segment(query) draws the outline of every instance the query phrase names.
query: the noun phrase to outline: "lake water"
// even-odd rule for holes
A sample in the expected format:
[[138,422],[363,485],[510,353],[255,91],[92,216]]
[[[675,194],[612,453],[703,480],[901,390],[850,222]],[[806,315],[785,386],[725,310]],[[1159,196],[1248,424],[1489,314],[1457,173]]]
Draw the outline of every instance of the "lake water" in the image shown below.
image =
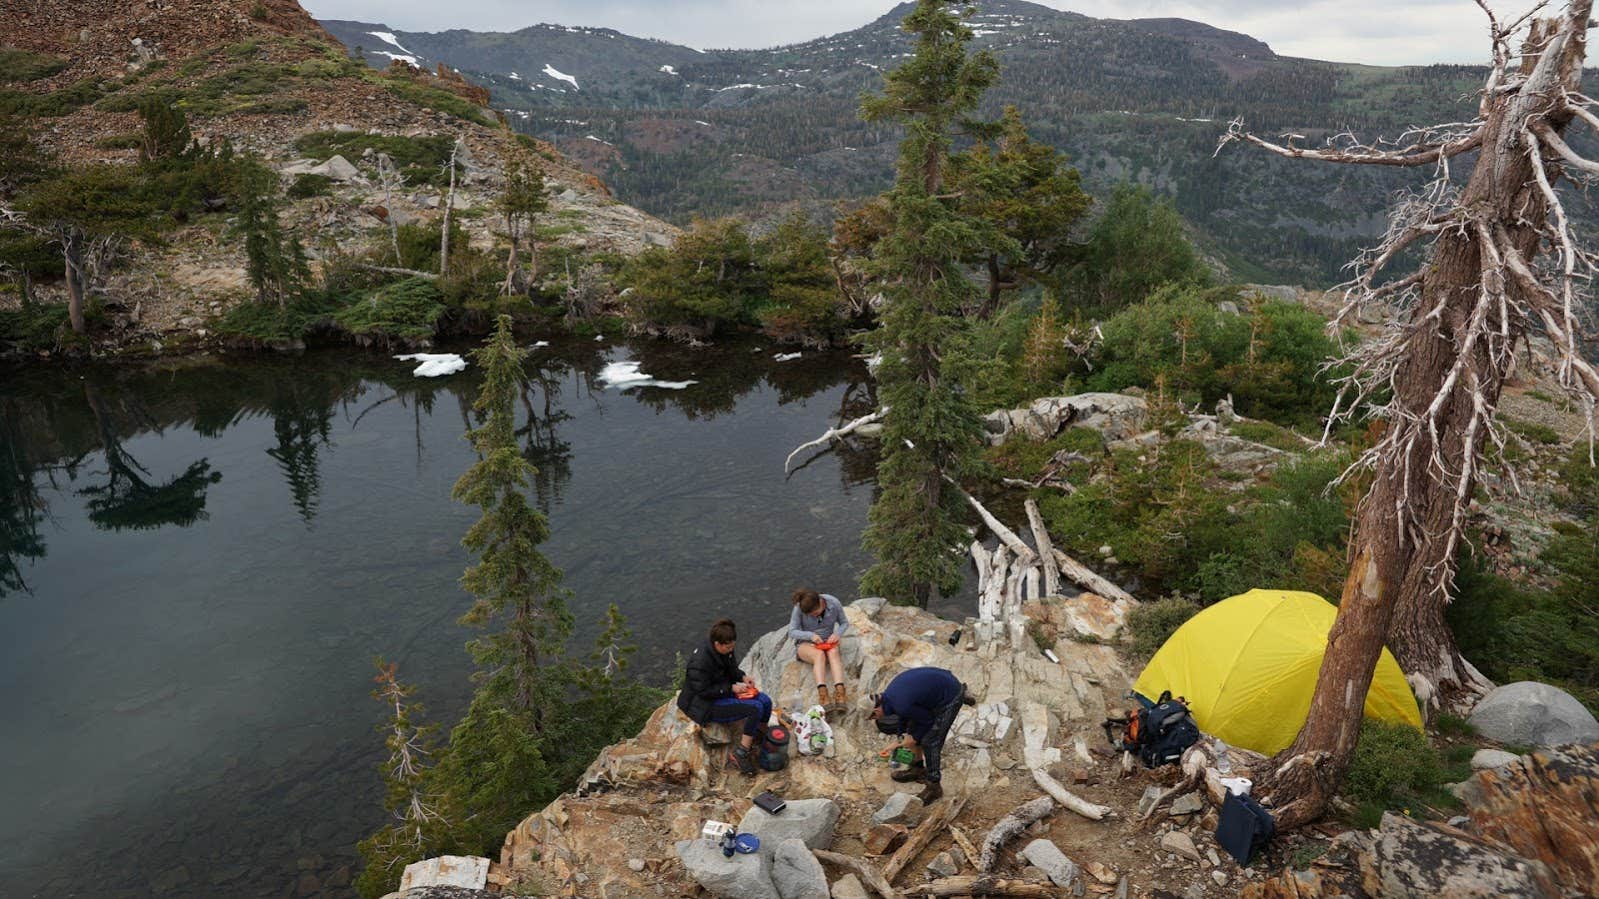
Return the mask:
[[[380,823],[378,704],[369,697],[375,655],[397,661],[435,721],[451,724],[469,695],[468,631],[455,622],[470,602],[456,582],[468,559],[458,540],[476,513],[449,500],[452,483],[475,458],[462,436],[478,382],[474,372],[424,381],[390,356],[343,350],[286,358],[232,358],[137,369],[0,370],[0,892],[0,896],[345,896],[358,863],[352,844]],[[876,404],[863,367],[843,353],[777,363],[770,346],[738,343],[709,350],[569,340],[533,353],[519,437],[540,472],[536,491],[554,532],[545,549],[573,589],[578,645],[587,646],[608,603],[622,607],[642,648],[637,663],[649,679],[666,682],[676,652],[692,645],[715,616],[731,614],[751,638],[786,621],[788,591],[803,583],[850,597],[869,559],[860,547],[877,459],[868,446],[823,455],[788,479],[782,461],[793,447]],[[608,362],[633,359],[659,379],[699,381],[685,390],[605,388],[595,377]]]

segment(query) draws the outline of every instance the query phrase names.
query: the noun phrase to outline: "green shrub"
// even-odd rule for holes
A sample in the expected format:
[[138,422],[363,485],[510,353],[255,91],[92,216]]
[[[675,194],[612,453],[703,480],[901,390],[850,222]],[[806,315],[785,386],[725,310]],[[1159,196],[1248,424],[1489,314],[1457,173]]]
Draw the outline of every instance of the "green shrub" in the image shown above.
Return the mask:
[[333,319],[339,326],[354,336],[384,344],[398,343],[407,344],[429,340],[435,335],[437,324],[445,311],[439,288],[427,279],[413,278],[376,289],[334,314]]
[[0,344],[15,343],[25,352],[53,351],[63,338],[70,335],[68,309],[65,304],[34,304],[26,307],[15,309],[0,309]]
[[56,74],[65,69],[69,63],[68,59],[9,47],[0,47],[0,83],[25,83],[43,79]]
[[1444,771],[1439,755],[1422,732],[1408,725],[1369,720],[1364,720],[1342,787],[1342,794],[1354,803],[1392,811],[1407,811],[1413,806],[1425,803],[1439,804]]
[[649,327],[668,330],[683,329],[702,336],[714,334],[719,328],[754,323],[756,310],[764,299],[762,279],[756,263],[755,251],[743,222],[727,218],[713,221],[697,220],[690,228],[679,234],[670,248],[652,248],[639,255],[623,272],[623,282],[634,289],[626,304],[630,318]]
[[1559,433],[1549,426],[1539,423],[1509,418],[1502,419],[1506,427],[1519,436],[1531,442],[1547,445],[1554,445],[1562,442]]
[[1002,476],[1031,481],[1038,477],[1046,464],[1059,452],[1076,453],[1086,457],[1091,461],[1073,463],[1065,473],[1068,480],[1083,480],[1094,461],[1105,454],[1105,443],[1103,435],[1094,429],[1075,425],[1049,441],[1039,441],[1012,439],[1001,445],[987,450],[984,455]]
[[828,229],[812,224],[802,212],[797,212],[754,244],[756,263],[765,279],[766,303],[755,312],[763,331],[778,341],[816,346],[829,346],[841,340],[846,326],[845,309],[829,259]]
[[443,89],[420,83],[404,75],[383,76],[382,80],[389,91],[405,101],[478,124],[491,125],[496,124],[483,108],[456,94]]
[[143,144],[143,135],[136,133],[129,133],[106,136],[95,141],[95,146],[100,149],[111,150],[126,150],[139,149]]
[[1152,657],[1177,629],[1201,610],[1200,605],[1192,600],[1181,596],[1169,596],[1151,603],[1145,603],[1130,611],[1127,617],[1124,636],[1133,655],[1145,659]]
[[309,107],[308,101],[297,97],[275,97],[249,103],[237,108],[234,112],[240,115],[291,115],[305,112]]
[[295,199],[305,199],[314,197],[325,196],[331,193],[334,180],[329,176],[311,173],[301,173],[296,176],[287,191],[289,197]]
[[49,93],[37,94],[11,90],[0,90],[0,115],[15,115],[25,117],[59,117],[67,115],[86,105],[96,102],[105,94],[117,90],[115,85],[106,83],[97,78],[86,78]]

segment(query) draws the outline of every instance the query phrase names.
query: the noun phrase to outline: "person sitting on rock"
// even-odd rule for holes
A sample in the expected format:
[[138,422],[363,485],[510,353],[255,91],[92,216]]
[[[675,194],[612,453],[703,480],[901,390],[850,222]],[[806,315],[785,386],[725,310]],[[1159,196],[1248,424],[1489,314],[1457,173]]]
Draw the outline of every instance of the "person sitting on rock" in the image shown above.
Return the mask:
[[[807,588],[794,590],[789,633],[796,643],[795,658],[813,667],[819,704],[826,708],[843,708],[847,702],[843,661],[839,644],[841,637],[848,631],[848,621],[841,601],[832,595],[822,594]],[[828,681],[829,668],[832,676],[833,690],[829,696]]]
[[941,777],[941,758],[944,742],[962,704],[971,704],[961,681],[948,670],[934,667],[920,667],[906,670],[895,677],[880,695],[873,696],[874,708],[870,716],[882,734],[902,737],[901,745],[912,749],[918,757],[912,764],[894,772],[891,777],[898,782],[926,781],[927,785],[920,797],[926,804],[942,798]]
[[730,752],[729,761],[747,775],[757,774],[755,743],[769,719],[773,708],[772,700],[756,688],[752,678],[737,666],[734,654],[736,647],[736,627],[732,620],[724,618],[715,622],[710,629],[707,641],[695,649],[687,661],[684,682],[677,700],[678,709],[698,724],[743,722],[741,742]]

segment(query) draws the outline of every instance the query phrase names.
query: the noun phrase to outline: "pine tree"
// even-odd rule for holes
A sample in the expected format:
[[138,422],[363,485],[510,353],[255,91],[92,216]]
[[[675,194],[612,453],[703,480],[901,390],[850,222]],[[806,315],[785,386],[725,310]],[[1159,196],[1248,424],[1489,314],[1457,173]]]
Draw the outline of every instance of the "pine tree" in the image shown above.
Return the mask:
[[309,268],[303,247],[297,234],[286,235],[278,219],[280,205],[276,175],[253,160],[241,163],[237,184],[238,217],[235,226],[236,232],[243,237],[246,260],[246,275],[256,291],[259,303],[275,302],[283,309],[300,293],[309,278]]
[[463,538],[463,546],[479,556],[479,563],[467,569],[460,583],[477,600],[462,622],[475,626],[504,625],[470,644],[492,692],[501,694],[511,707],[538,720],[542,704],[560,685],[542,669],[558,662],[572,626],[559,571],[537,548],[550,536],[547,519],[526,498],[534,471],[516,443],[514,403],[523,377],[522,365],[527,353],[516,345],[510,316],[501,315],[492,338],[472,355],[486,378],[474,408],[484,417],[482,425],[468,433],[480,460],[459,479],[452,492],[455,500],[479,506],[483,514]]
[[385,790],[384,807],[391,817],[390,823],[357,845],[367,864],[355,886],[364,896],[381,895],[397,882],[404,865],[425,857],[440,844],[448,825],[440,811],[440,800],[430,784],[428,758],[435,754],[433,725],[419,724],[424,708],[410,699],[415,689],[398,680],[397,665],[378,659],[375,663],[379,672],[373,681],[379,685],[371,694],[388,708],[388,717],[380,727],[388,752],[382,767]]
[[[514,144],[508,152],[504,172],[504,184],[498,205],[503,218],[510,244],[505,281],[502,287],[502,294],[510,295],[522,292],[528,279],[537,277],[538,269],[536,246],[529,233],[536,217],[548,209],[549,202],[544,172],[537,162],[521,147]],[[524,236],[528,236],[529,278],[523,276],[519,258]]]
[[978,314],[985,318],[998,311],[1004,292],[1049,279],[1067,264],[1073,252],[1072,231],[1093,202],[1081,187],[1079,172],[1068,165],[1064,153],[1031,138],[1016,106],[1006,107],[993,143],[981,142],[952,159],[951,192],[960,194],[962,210],[994,225],[1006,241],[985,248],[974,261],[988,272],[988,294]]
[[879,326],[867,342],[882,358],[878,373],[881,400],[887,408],[878,478],[881,494],[872,508],[864,542],[879,560],[863,578],[861,591],[926,606],[934,587],[947,594],[961,583],[961,547],[966,539],[959,496],[945,481],[957,482],[973,468],[982,437],[978,414],[945,372],[946,354],[965,327],[960,313],[974,306],[979,290],[967,277],[961,262],[1005,241],[992,227],[963,213],[944,191],[949,152],[958,130],[982,130],[969,116],[997,77],[997,63],[987,50],[968,55],[967,44],[974,38],[957,4],[942,0],[920,0],[902,26],[916,37],[916,52],[911,60],[885,77],[884,93],[864,98],[861,111],[868,121],[898,123],[904,127],[895,183],[888,196],[890,225],[871,263],[886,293]]

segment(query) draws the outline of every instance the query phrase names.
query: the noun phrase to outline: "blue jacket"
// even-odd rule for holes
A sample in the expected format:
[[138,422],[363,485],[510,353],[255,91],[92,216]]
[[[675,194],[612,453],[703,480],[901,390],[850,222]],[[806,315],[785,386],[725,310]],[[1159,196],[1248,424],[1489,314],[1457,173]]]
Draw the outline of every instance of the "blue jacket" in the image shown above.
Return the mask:
[[899,715],[904,723],[901,733],[908,733],[920,743],[925,738],[938,711],[961,697],[964,688],[961,683],[949,670],[933,667],[921,667],[906,670],[895,677],[881,695],[880,701],[885,713]]

